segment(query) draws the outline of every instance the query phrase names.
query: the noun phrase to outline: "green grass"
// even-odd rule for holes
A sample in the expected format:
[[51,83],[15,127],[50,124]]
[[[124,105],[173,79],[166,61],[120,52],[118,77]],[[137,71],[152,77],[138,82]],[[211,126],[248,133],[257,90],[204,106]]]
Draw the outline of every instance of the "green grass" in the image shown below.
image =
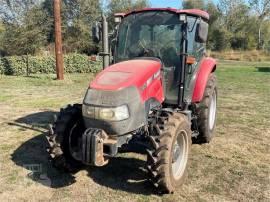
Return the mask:
[[69,103],[69,102],[73,97],[73,101],[77,101],[81,100],[90,80],[93,75],[81,74],[74,74],[70,75],[66,75],[66,79],[63,81],[56,81],[54,75],[40,75],[33,77],[25,77],[7,76],[3,76],[0,80],[1,91],[0,100],[2,102],[11,102],[13,106],[17,107],[30,108],[56,108],[65,103]]
[[[143,169],[145,157],[133,154],[124,154],[110,161],[108,166],[101,168],[91,168],[79,172],[74,175],[62,173],[51,167],[47,160],[46,145],[44,134],[47,130],[47,124],[51,122],[54,112],[64,105],[71,103],[81,102],[85,92],[93,75],[81,74],[66,75],[65,81],[56,81],[54,75],[37,75],[33,77],[26,77],[4,76],[0,77],[0,183],[0,200],[30,201],[45,200],[69,201],[73,200],[90,201],[270,201],[270,132],[269,128],[270,122],[270,72],[260,71],[257,67],[270,67],[270,62],[257,63],[251,62],[220,61],[217,71],[219,91],[218,104],[218,118],[215,138],[211,144],[203,145],[193,145],[189,168],[189,176],[185,184],[172,195],[159,196],[154,194],[152,187],[145,180],[146,174]],[[24,180],[30,171],[23,167],[30,164],[42,164],[42,172],[47,174],[50,180],[50,186],[38,181],[32,184]]]

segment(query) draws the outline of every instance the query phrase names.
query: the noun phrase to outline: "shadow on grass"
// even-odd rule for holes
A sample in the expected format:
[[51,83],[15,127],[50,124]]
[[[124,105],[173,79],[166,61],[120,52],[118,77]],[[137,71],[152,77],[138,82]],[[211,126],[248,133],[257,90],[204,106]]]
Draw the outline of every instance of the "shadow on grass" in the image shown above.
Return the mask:
[[48,124],[52,122],[53,118],[53,116],[57,114],[58,113],[50,111],[46,111],[44,112],[40,112],[28,115],[24,117],[22,117],[12,122],[7,123],[12,126],[16,126],[17,127],[21,129],[19,130],[31,130],[39,132],[44,132],[44,129],[48,130]]
[[46,151],[47,145],[48,147],[47,141],[44,134],[40,134],[24,143],[17,148],[12,155],[12,159],[16,165],[20,166],[28,171],[29,174],[26,176],[36,182],[52,188],[58,188],[67,186],[75,182],[75,177],[68,173],[62,173],[55,169],[51,164],[48,159],[48,154]]
[[98,168],[92,168],[88,169],[89,175],[95,182],[103,186],[108,187],[115,190],[119,190],[131,193],[147,195],[158,194],[152,185],[147,179],[147,172],[143,168],[145,164],[145,161],[133,158],[116,157],[109,160],[109,164],[106,166]]
[[46,129],[48,128],[48,124],[52,122],[53,118],[53,116],[57,114],[56,112],[50,111],[45,111],[43,112],[39,112],[22,117],[14,121],[19,124],[26,124],[30,126],[33,131],[36,127]]
[[[49,160],[47,151],[46,150],[48,146],[44,131],[47,127],[47,124],[51,121],[52,117],[55,113],[53,112],[47,111],[28,115],[18,119],[14,123],[9,123],[20,127],[24,130],[32,130],[41,132],[40,135],[34,137],[21,144],[14,152],[12,155],[12,159],[15,164],[27,170],[29,174],[26,177],[36,182],[48,187],[57,188],[68,186],[76,182],[76,179],[72,173],[64,173],[54,168]],[[116,190],[120,190],[132,193],[143,194],[145,195],[156,194],[154,189],[147,179],[147,173],[143,168],[146,163],[142,160],[131,158],[117,157],[111,159],[108,165],[99,168],[93,167],[87,168],[88,176],[92,178],[94,182],[106,187]]]
[[44,131],[48,129],[48,124],[52,122],[53,116],[57,113],[50,111],[45,111],[27,115],[9,123],[9,124],[17,127],[21,130],[31,130],[35,131],[40,132],[40,135],[34,137],[23,143],[16,149],[12,155],[12,159],[16,165],[20,166],[28,171],[28,175],[24,177],[31,179],[36,182],[44,185],[50,187],[55,188],[64,187],[69,185],[75,182],[75,178],[70,174],[60,172],[53,168],[49,161],[49,157],[47,151],[48,144],[45,135],[47,134]]
[[[25,169],[30,173],[26,176],[35,182],[51,188],[59,188],[68,186],[76,182],[76,179],[73,174],[59,171],[53,167],[48,159],[48,155],[46,151],[47,141],[44,134],[40,134],[24,143],[17,148],[12,155],[12,159],[15,163],[17,165]],[[89,178],[90,177],[97,183],[103,186],[116,190],[126,191],[127,192],[146,195],[155,194],[155,190],[146,178],[147,174],[143,168],[146,163],[142,160],[131,158],[116,157],[111,159],[108,165],[103,167],[90,167],[87,169]]]
[[260,72],[266,72],[270,73],[270,67],[256,67],[257,71]]

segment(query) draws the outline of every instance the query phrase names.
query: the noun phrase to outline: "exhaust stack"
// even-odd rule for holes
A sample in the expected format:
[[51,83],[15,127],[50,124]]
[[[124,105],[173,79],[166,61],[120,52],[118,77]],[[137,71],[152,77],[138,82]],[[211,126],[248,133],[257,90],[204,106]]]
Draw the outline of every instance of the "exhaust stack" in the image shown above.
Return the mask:
[[110,58],[109,48],[109,44],[108,27],[108,23],[106,18],[104,14],[102,14],[102,33],[103,41],[102,39],[103,51],[103,69],[104,69],[109,66]]

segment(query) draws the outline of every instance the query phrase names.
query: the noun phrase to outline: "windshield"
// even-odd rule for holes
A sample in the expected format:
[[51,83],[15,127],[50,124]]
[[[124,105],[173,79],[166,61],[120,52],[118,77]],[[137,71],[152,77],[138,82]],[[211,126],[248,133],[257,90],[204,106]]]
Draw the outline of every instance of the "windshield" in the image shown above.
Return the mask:
[[165,11],[149,11],[140,13],[132,14],[126,17],[121,23],[119,31],[117,48],[116,52],[115,57],[116,62],[118,62],[138,57],[156,57],[161,59],[165,66],[175,66],[175,60],[180,60],[177,56],[180,52],[180,47],[181,33],[180,35],[181,26],[178,15]]

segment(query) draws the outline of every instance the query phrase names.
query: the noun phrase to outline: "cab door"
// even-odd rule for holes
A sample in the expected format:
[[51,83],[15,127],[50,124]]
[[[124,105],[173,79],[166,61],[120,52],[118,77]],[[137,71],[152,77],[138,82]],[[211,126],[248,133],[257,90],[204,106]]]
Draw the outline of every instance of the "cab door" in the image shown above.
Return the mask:
[[199,66],[202,58],[205,54],[206,48],[205,49],[205,44],[203,43],[196,42],[195,38],[197,25],[198,25],[201,19],[192,16],[188,16],[188,33],[187,37],[188,41],[187,48],[187,55],[195,58],[195,63],[190,65],[187,64],[186,68],[185,83],[184,100],[189,103],[191,103],[194,86],[195,81]]

